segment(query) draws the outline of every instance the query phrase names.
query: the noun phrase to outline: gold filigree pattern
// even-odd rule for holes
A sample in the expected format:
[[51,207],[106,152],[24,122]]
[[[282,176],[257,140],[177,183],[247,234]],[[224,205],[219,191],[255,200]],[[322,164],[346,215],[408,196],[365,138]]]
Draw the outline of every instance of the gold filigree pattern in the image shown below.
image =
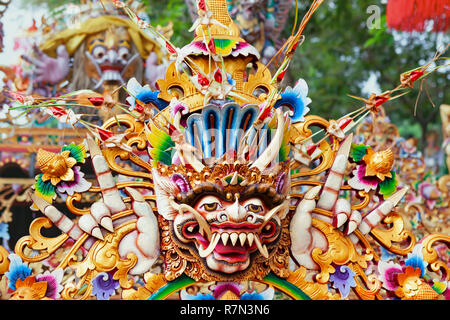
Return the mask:
[[328,283],[330,273],[334,273],[335,269],[331,264],[344,265],[352,262],[363,268],[367,268],[367,262],[372,260],[373,256],[370,254],[360,255],[355,248],[353,244],[348,237],[343,236],[341,232],[329,224],[318,219],[313,219],[312,225],[323,233],[327,239],[328,243],[328,250],[324,252],[319,248],[314,248],[311,254],[314,260],[320,267],[320,273],[316,276],[316,280],[320,283]]
[[[405,255],[411,252],[416,242],[415,237],[410,231],[404,229],[404,222],[402,218],[398,213],[393,212],[387,215],[383,221],[384,224],[392,225],[391,229],[383,230],[379,228],[375,228],[370,232],[372,236],[390,251],[400,255]],[[399,247],[393,245],[393,242],[399,243],[406,242],[407,246],[403,248]]]
[[340,300],[340,294],[332,294],[328,289],[328,285],[326,284],[306,280],[307,270],[305,267],[301,267],[296,270],[291,272],[286,280],[296,286],[307,294],[311,299],[326,300]]
[[[15,251],[24,261],[33,262],[41,261],[47,258],[57,250],[68,238],[68,234],[62,234],[54,238],[50,238],[46,237],[41,234],[41,228],[49,228],[53,225],[48,218],[41,217],[35,219],[30,226],[30,235],[22,238],[17,242],[15,247]],[[32,255],[34,256],[28,256],[25,252],[26,248],[34,250],[38,252]]]
[[422,240],[423,246],[422,252],[424,257],[424,260],[429,263],[429,268],[433,271],[437,272],[441,270],[445,276],[446,281],[450,281],[450,269],[448,265],[448,261],[443,261],[439,260],[439,256],[437,252],[433,247],[436,243],[445,243],[448,247],[450,243],[450,235],[435,233],[437,234],[432,234],[426,237]]

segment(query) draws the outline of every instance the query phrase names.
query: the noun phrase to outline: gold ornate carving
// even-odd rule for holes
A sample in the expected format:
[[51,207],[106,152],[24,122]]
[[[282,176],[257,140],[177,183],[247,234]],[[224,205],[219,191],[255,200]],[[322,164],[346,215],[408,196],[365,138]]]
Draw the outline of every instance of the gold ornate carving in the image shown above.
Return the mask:
[[328,300],[328,299],[333,300],[339,300],[340,296],[337,294],[334,295],[329,292],[327,284],[320,283],[311,281],[307,281],[306,278],[307,271],[305,267],[301,267],[296,270],[291,272],[286,280],[299,288],[307,294],[311,299]]
[[136,290],[132,289],[124,289],[122,295],[123,299],[128,300],[146,300],[154,293],[167,284],[163,274],[156,274],[148,273],[144,275],[145,286],[140,287]]
[[313,259],[320,267],[320,273],[316,275],[316,280],[320,283],[324,284],[328,282],[330,273],[334,273],[335,269],[331,264],[343,265],[351,262],[355,263],[364,269],[367,268],[367,262],[373,259],[373,255],[369,253],[365,254],[364,256],[359,254],[355,248],[352,242],[339,231],[329,224],[321,220],[313,218],[312,225],[324,234],[328,242],[328,247],[327,251],[323,252],[322,249],[318,248],[313,249],[311,255]]
[[435,233],[437,234],[432,234],[426,237],[422,240],[423,246],[422,252],[425,261],[429,263],[429,268],[433,271],[437,272],[441,269],[445,277],[446,281],[450,281],[450,272],[449,274],[450,269],[448,265],[448,261],[444,261],[438,260],[439,258],[437,251],[433,247],[437,242],[444,243],[448,246],[450,245],[450,236],[445,234]]
[[[49,228],[53,225],[50,220],[44,217],[40,217],[35,219],[30,226],[30,235],[22,238],[17,242],[15,247],[15,251],[24,261],[33,262],[41,261],[47,258],[59,248],[68,238],[68,234],[62,234],[54,238],[50,238],[46,237],[41,234],[41,228]],[[26,255],[25,250],[27,248],[37,251],[38,253],[31,256]]]
[[9,261],[8,257],[9,253],[4,247],[0,246],[0,275],[3,274],[8,271],[10,262]]
[[[393,212],[384,217],[383,223],[392,225],[391,229],[384,230],[377,228],[372,229],[370,233],[372,236],[390,251],[400,255],[405,255],[411,252],[416,242],[415,236],[409,231],[404,229],[404,222],[402,218],[398,213]],[[393,242],[400,243],[405,242],[403,241],[407,241],[407,246],[403,248],[393,245]]]

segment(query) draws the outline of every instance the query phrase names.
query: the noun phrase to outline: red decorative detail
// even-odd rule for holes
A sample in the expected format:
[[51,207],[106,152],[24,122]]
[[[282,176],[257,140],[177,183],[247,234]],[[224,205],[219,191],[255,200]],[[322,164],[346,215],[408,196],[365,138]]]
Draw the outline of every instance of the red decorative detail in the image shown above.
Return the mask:
[[278,74],[277,79],[279,81],[281,81],[283,79],[286,72],[286,70],[282,71],[282,72]]
[[259,117],[258,120],[263,121],[268,116],[269,116],[271,109],[268,105],[262,112]]
[[32,26],[28,28],[28,32],[34,32],[38,30],[37,26],[36,25],[36,21],[34,18],[33,21]]
[[298,45],[299,41],[296,41],[287,54],[287,55],[292,56],[294,53]]
[[97,127],[96,129],[99,134],[101,140],[104,141],[105,141],[110,138],[114,136],[114,133],[110,131],[102,129]]
[[433,32],[447,32],[450,26],[450,0],[388,0],[386,12],[387,18],[387,23],[388,27],[401,31],[411,32],[415,31],[424,32],[427,21],[433,21]]
[[144,112],[144,108],[140,103],[140,102],[136,100],[135,106],[135,110],[140,113]]
[[215,81],[220,82],[218,83],[222,83],[223,78],[222,77],[222,73],[220,69],[217,69],[214,74],[214,77]]
[[13,98],[17,101],[18,101],[23,104],[25,101],[25,95],[21,93],[17,92],[9,91],[8,92],[12,97]]
[[311,156],[317,148],[318,147],[314,144],[315,145],[310,145],[306,147],[306,151],[309,156]]
[[200,73],[197,76],[198,83],[203,87],[206,86],[208,86],[210,82],[209,81],[205,76]]
[[414,71],[410,73],[409,80],[412,82],[418,81],[417,80],[424,75],[424,72],[422,71]]
[[200,10],[207,11],[205,0],[199,0],[198,3],[198,7]]
[[88,99],[92,104],[93,105],[97,107],[101,106],[104,102],[104,98],[102,97],[89,97]]
[[348,125],[349,124],[352,122],[352,118],[345,118],[339,122],[339,126],[341,130],[345,129]]
[[390,97],[388,96],[376,96],[375,99],[375,105],[376,107],[380,106],[390,99]]
[[58,107],[54,106],[50,106],[52,107],[49,107],[54,117],[59,118],[63,116],[67,115],[67,111],[65,109]]
[[168,126],[169,134],[171,137],[175,131],[177,131],[176,127],[169,123],[169,128]]
[[166,47],[170,54],[176,54],[176,50],[175,49],[171,44],[166,41]]
[[208,48],[209,50],[212,54],[216,54],[216,50],[215,43],[213,38],[211,38],[208,44]]

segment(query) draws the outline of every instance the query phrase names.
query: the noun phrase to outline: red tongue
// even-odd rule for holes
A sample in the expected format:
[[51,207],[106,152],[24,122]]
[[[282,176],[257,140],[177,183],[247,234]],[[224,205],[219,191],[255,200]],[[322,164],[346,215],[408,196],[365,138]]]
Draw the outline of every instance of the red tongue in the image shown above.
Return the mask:
[[221,254],[238,253],[242,254],[246,252],[246,248],[242,246],[224,245],[222,245],[224,244],[219,242],[215,248],[215,251]]

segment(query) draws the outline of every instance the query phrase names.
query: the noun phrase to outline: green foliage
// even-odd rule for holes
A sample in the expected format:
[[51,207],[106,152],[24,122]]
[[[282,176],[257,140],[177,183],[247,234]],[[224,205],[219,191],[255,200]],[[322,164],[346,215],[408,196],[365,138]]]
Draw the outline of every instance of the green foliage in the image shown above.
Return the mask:
[[[363,92],[364,84],[372,74],[376,75],[382,91],[394,88],[400,83],[400,74],[424,64],[433,58],[436,52],[443,49],[437,44],[450,42],[449,35],[442,35],[434,33],[401,33],[389,30],[386,25],[385,6],[380,0],[327,0],[317,11],[304,31],[306,39],[298,50],[289,70],[289,83],[301,77],[307,81],[309,86],[309,95],[312,99],[311,112],[327,118],[335,118],[354,110],[362,104],[346,95],[350,94],[367,98],[369,94]],[[426,92],[422,92],[418,101],[416,117],[414,114],[414,108],[419,94],[420,82],[416,83],[414,90],[405,96],[385,104],[385,109],[392,122],[402,129],[402,125],[407,126],[404,131],[423,138],[432,126],[440,126],[439,105],[448,102],[450,97],[447,85],[450,74],[437,72],[426,81],[426,86],[433,103],[431,103]],[[365,10],[371,5],[378,5],[381,11],[380,29],[368,29],[366,22],[370,15]],[[306,11],[309,2],[299,2],[300,16]],[[284,37],[289,37],[290,28],[286,26]],[[291,12],[290,22],[293,21],[294,13]],[[417,125],[411,129],[411,124]]]
[[192,24],[191,18],[184,0],[170,0],[166,1],[154,0],[144,0],[147,10],[146,11],[150,18],[151,24],[155,26],[158,25],[165,26],[171,22],[173,23],[173,27],[174,33],[170,40],[177,46],[183,46],[192,40],[193,36],[188,30]]
[[79,4],[82,2],[79,0],[73,0],[75,1],[67,0],[48,0],[44,1],[40,0],[22,0],[22,5],[25,7],[33,7],[42,6],[44,3],[50,11],[51,10],[63,5],[72,4]]

